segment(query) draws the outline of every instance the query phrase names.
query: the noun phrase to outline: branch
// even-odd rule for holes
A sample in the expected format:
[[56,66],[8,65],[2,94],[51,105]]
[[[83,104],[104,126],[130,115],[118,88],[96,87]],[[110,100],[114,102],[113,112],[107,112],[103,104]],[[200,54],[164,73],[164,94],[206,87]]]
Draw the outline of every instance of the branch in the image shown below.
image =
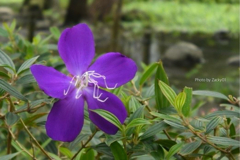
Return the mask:
[[85,143],[83,143],[81,147],[77,152],[71,159],[72,160],[74,160],[78,154],[83,150],[81,149],[84,149],[92,139],[98,131],[99,130],[95,130],[94,134],[93,132],[92,134]]

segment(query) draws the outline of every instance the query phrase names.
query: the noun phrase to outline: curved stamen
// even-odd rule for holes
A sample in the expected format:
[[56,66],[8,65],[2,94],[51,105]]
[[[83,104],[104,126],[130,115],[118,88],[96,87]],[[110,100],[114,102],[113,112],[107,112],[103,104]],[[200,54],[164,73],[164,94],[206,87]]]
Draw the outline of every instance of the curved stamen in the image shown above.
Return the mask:
[[82,96],[82,90],[87,87],[88,87],[89,82],[90,83],[94,85],[93,90],[93,98],[96,99],[101,102],[105,102],[108,98],[107,96],[105,99],[101,99],[101,97],[103,93],[99,93],[100,88],[97,81],[93,78],[102,78],[104,82],[106,88],[109,89],[114,89],[118,86],[117,85],[116,83],[114,87],[108,87],[107,83],[106,78],[105,76],[98,73],[95,73],[95,71],[88,71],[83,74],[84,75],[79,76],[75,76],[72,78],[68,87],[66,91],[64,88],[64,95],[67,95],[69,92],[72,85],[74,85],[77,89],[76,93],[75,98],[78,99]]

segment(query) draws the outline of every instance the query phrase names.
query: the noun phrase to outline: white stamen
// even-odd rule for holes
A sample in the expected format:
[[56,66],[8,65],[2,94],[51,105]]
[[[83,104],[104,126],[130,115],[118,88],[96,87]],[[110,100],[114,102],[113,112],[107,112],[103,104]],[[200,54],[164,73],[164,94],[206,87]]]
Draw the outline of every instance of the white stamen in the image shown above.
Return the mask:
[[93,78],[102,78],[104,82],[106,88],[109,89],[114,89],[118,86],[117,85],[116,83],[114,87],[108,87],[107,83],[106,78],[105,76],[97,73],[94,72],[96,71],[87,71],[81,76],[74,76],[71,80],[67,90],[64,89],[64,95],[66,95],[68,94],[71,87],[73,85],[78,88],[77,89],[76,93],[75,98],[78,99],[82,96],[82,90],[87,87],[88,87],[89,82],[90,83],[94,85],[93,94],[93,98],[98,100],[100,102],[107,102],[105,101],[109,98],[107,96],[105,99],[101,99],[102,93],[99,94],[99,90],[100,88],[97,81]]

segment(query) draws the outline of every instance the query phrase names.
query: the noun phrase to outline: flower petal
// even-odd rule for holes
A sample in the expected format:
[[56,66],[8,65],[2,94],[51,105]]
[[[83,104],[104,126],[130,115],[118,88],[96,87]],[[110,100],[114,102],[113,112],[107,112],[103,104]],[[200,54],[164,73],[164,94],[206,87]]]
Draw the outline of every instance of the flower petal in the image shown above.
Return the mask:
[[94,124],[101,130],[108,134],[115,134],[118,130],[118,128],[114,125],[103,118],[97,114],[91,111],[91,110],[98,109],[103,109],[110,112],[116,116],[122,124],[124,122],[127,116],[127,112],[121,100],[116,96],[115,95],[103,90],[99,89],[99,94],[103,93],[100,99],[103,100],[106,98],[108,98],[105,102],[101,102],[94,98],[93,97],[93,88],[91,88],[89,87],[85,93],[87,104],[88,102],[89,116],[89,117]]
[[126,83],[131,80],[135,76],[137,69],[135,62],[131,59],[119,53],[110,52],[101,56],[96,60],[94,64],[90,66],[88,70],[91,71],[95,71],[95,73],[97,73],[106,77],[106,83],[105,83],[103,78],[96,78],[92,77],[97,81],[98,81],[98,85],[105,88],[113,88],[116,84],[116,88]]
[[46,126],[47,135],[53,139],[54,140],[62,141],[67,142],[73,141],[78,135],[80,132],[82,128],[84,120],[84,100],[81,98],[77,99],[76,100],[74,95],[72,94],[74,96],[68,96],[64,99],[62,99],[56,102],[53,106],[49,114],[47,119]]
[[61,99],[65,97],[64,92],[64,90],[67,90],[70,84],[71,78],[54,69],[54,68],[41,65],[32,65],[30,68],[30,69],[38,84],[41,90],[42,90],[48,95],[55,98],[59,98]]
[[74,75],[82,75],[90,64],[95,55],[94,40],[93,35],[89,27],[85,24],[79,24],[75,26],[74,27],[65,29],[62,33],[59,40],[58,45],[58,47],[59,53],[65,64],[69,72]]

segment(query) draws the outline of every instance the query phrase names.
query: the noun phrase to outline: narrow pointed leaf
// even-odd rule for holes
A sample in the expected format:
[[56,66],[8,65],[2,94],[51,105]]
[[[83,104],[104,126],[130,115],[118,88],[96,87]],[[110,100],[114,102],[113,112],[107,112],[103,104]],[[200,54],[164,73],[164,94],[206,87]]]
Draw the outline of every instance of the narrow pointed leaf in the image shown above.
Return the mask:
[[2,28],[0,26],[0,36],[7,37],[8,37],[8,32]]
[[177,123],[182,122],[182,120],[178,118],[172,116],[159,113],[154,112],[150,112],[150,114],[161,119],[167,120],[175,122],[179,122]]
[[175,105],[173,106],[175,106],[177,111],[181,113],[182,113],[182,108],[185,102],[186,98],[186,93],[184,92],[180,92],[177,96],[174,102]]
[[188,117],[190,114],[191,109],[192,97],[192,88],[186,87],[184,88],[184,92],[186,95],[186,99],[184,104],[182,108],[182,112],[185,117]]
[[167,155],[166,154],[166,159],[168,160],[182,148],[183,144],[184,143],[179,143],[177,144],[176,144],[170,148],[170,149]]
[[99,109],[95,109],[97,110],[90,110],[96,113],[111,123],[117,127],[121,130],[122,130],[122,126],[121,123],[116,116],[109,112],[105,110]]
[[17,98],[18,99],[25,101],[28,101],[26,97],[25,97],[13,87],[6,82],[4,80],[0,79],[0,88],[7,92],[11,95]]
[[184,145],[180,151],[180,154],[185,155],[187,155],[191,153],[197,149],[201,144],[202,142],[199,140],[191,143],[189,143]]
[[8,66],[14,70],[15,70],[15,66],[13,62],[9,56],[0,49],[0,66],[6,66],[4,68],[9,72],[12,74],[14,74],[14,72],[10,69],[6,67]]
[[208,96],[212,97],[219,98],[223,99],[228,100],[228,97],[221,93],[213,91],[201,90],[195,90],[197,91],[193,91],[193,95]]
[[20,153],[21,152],[17,152],[17,153],[10,154],[2,156],[0,156],[0,160],[11,160],[12,159]]
[[206,131],[205,134],[208,134],[209,133],[218,126],[219,122],[223,119],[220,117],[216,117],[214,118],[208,123],[206,127]]
[[37,60],[39,56],[35,56],[37,57],[34,57],[30,59],[29,59],[22,64],[18,70],[17,73],[19,75],[25,71],[25,70],[29,69],[30,66]]
[[118,142],[115,142],[111,144],[110,147],[111,150],[113,154],[114,158],[114,160],[127,160],[127,156],[126,153],[123,148]]
[[149,121],[142,118],[137,118],[133,120],[126,126],[126,130],[128,130],[130,128],[135,127],[141,125],[151,124]]
[[141,78],[140,79],[140,80],[139,84],[140,86],[144,84],[148,78],[152,75],[158,65],[157,63],[154,63],[150,65],[143,73]]
[[36,82],[36,81],[32,74],[28,74],[20,78],[15,82],[18,84],[27,84]]
[[82,151],[80,156],[80,160],[95,160],[95,157],[94,150],[90,148],[84,148],[86,149],[82,149],[84,150]]
[[158,85],[159,81],[160,80],[165,83],[169,85],[168,77],[167,76],[163,67],[163,65],[161,61],[158,64],[158,66],[155,77],[155,93],[156,107],[160,112],[161,110],[161,109],[165,107],[169,107],[170,105],[169,101],[167,99],[163,94],[161,90]]
[[167,127],[167,125],[163,122],[159,122],[161,123],[157,123],[150,127],[145,131],[143,135],[140,136],[141,141],[142,140],[146,139],[155,135]]
[[234,147],[240,147],[240,142],[238,140],[230,139],[232,138],[223,137],[211,136],[207,138],[208,140],[215,144],[220,145],[227,147],[233,146]]
[[174,105],[175,99],[177,95],[176,94],[171,87],[170,88],[167,84],[160,80],[159,83],[158,83],[161,90],[163,94],[171,104],[173,107]]
[[240,113],[238,112],[228,110],[224,110],[222,111],[216,111],[212,113],[205,116],[204,118],[209,119],[213,118],[217,116],[226,116],[228,118],[232,118],[233,116],[238,117],[240,117]]

